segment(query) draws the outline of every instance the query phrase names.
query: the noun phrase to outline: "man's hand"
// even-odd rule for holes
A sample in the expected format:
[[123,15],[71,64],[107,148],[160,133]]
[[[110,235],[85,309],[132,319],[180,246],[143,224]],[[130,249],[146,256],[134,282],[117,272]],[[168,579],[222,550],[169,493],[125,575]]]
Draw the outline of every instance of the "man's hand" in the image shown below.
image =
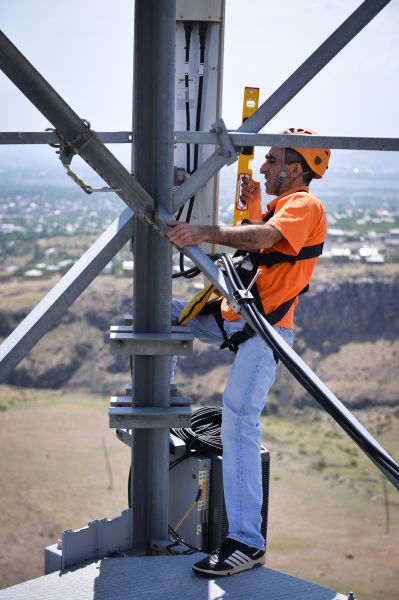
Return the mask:
[[249,177],[245,176],[242,179],[241,188],[240,199],[243,204],[248,204],[249,216],[249,220],[256,223],[261,221],[262,217],[261,200],[261,193],[260,182],[253,180],[250,183]]
[[166,222],[170,229],[167,235],[170,241],[179,248],[189,245],[193,245],[195,246],[205,241],[206,241],[205,228],[200,226],[195,226],[188,223],[172,220]]

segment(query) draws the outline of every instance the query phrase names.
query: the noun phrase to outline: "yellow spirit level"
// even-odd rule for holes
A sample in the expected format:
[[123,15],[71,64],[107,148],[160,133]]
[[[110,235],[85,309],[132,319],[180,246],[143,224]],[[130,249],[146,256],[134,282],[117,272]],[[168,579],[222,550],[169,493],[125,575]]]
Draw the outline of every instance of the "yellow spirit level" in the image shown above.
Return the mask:
[[[239,224],[244,219],[248,219],[249,217],[248,203],[240,201],[240,193],[241,183],[244,176],[247,176],[252,183],[252,162],[254,155],[254,147],[243,147],[238,160],[238,168],[236,184],[236,189],[234,206],[233,225]],[[259,88],[245,87],[243,104],[242,121],[243,122],[257,110],[259,98]]]

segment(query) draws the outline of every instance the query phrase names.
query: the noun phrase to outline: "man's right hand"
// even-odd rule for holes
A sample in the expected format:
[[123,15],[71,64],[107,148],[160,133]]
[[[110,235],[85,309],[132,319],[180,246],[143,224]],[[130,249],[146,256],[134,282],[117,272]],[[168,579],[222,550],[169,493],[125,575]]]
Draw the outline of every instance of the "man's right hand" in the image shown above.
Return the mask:
[[197,245],[205,241],[207,242],[205,232],[207,228],[203,226],[195,226],[191,224],[174,220],[170,220],[165,222],[170,228],[167,234],[167,236],[172,243],[179,248],[183,248],[187,245]]
[[240,199],[244,204],[248,204],[249,216],[249,220],[256,223],[261,221],[262,217],[261,200],[261,192],[260,183],[254,180],[250,181],[249,177],[243,176],[241,184]]

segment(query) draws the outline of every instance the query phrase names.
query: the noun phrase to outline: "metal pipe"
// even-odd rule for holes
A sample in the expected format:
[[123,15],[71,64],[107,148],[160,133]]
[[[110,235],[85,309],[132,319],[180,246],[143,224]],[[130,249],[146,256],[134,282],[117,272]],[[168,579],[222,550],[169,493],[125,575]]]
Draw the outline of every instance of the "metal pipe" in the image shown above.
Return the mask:
[[[388,4],[390,0],[365,0],[339,28],[300,66],[239,128],[238,132],[257,132],[273,118],[311,79],[326,66],[335,55],[343,48]],[[176,192],[174,198],[174,211],[179,210],[189,198],[205,185],[208,179],[220,169],[227,161],[223,161],[216,151]]]
[[0,381],[2,381],[39,340],[56,324],[69,307],[114,256],[124,246],[131,236],[133,212],[127,207],[57,283],[7,338],[0,344]]
[[[168,212],[172,212],[173,166],[175,35],[175,0],[136,0],[135,8],[134,56],[133,155],[133,169],[137,180],[154,199],[156,207],[164,207]],[[133,547],[144,547],[149,552],[152,538],[168,540],[169,431],[165,429],[135,431],[132,453],[133,543]],[[148,332],[169,333],[171,324],[171,244],[149,225],[137,219],[135,223],[134,250],[135,262],[134,285],[134,326],[136,332]],[[134,372],[135,406],[170,406],[170,357],[136,356],[134,360]]]

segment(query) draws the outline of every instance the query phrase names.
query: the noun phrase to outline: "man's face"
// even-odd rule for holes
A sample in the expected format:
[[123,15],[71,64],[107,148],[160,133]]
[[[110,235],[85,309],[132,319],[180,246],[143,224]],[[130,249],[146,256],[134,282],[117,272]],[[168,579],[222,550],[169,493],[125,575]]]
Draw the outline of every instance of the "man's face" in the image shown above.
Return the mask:
[[278,175],[281,169],[281,165],[282,149],[277,147],[271,147],[268,153],[265,158],[266,160],[262,165],[260,169],[260,174],[264,175],[265,181],[265,189],[267,194],[271,195],[275,195],[275,186]]

